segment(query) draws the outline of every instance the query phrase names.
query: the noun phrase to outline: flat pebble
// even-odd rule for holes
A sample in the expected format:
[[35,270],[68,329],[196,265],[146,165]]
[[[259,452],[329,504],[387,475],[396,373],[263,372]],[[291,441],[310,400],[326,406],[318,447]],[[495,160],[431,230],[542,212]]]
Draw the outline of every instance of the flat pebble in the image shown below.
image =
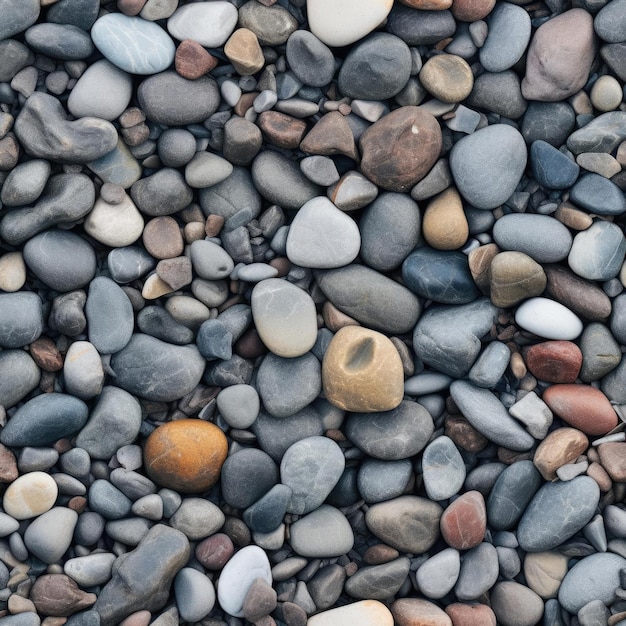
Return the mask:
[[569,340],[576,339],[582,331],[582,322],[574,313],[556,301],[541,297],[536,297],[528,300],[518,307],[515,316],[516,322],[524,329],[535,334],[548,339],[561,340]]
[[68,508],[57,506],[38,516],[28,527],[24,535],[24,542],[29,551],[40,560],[48,564],[57,562],[67,550],[71,543],[78,516],[76,512]]
[[345,606],[324,611],[313,616],[308,621],[308,626],[349,626],[357,622],[363,626],[391,626],[395,623],[392,614],[384,604],[375,600],[363,600]]
[[319,557],[328,558],[345,554],[351,550],[354,542],[353,532],[347,519],[339,510],[331,506],[324,504],[301,518],[290,527],[290,543],[295,553],[306,557]]
[[416,579],[420,591],[427,597],[433,599],[440,599],[450,592],[456,583],[460,572],[461,561],[459,551],[453,548],[446,548],[431,557],[416,571]]
[[462,457],[452,440],[446,436],[441,436],[432,441],[423,451],[422,468],[424,485],[426,492],[431,500],[438,501],[448,499],[459,491],[465,479],[465,469]]

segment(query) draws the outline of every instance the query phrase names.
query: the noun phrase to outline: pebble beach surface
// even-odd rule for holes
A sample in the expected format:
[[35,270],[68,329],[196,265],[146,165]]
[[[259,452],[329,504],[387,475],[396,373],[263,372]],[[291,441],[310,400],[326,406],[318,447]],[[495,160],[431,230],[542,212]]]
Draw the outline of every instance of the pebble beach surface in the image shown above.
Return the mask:
[[395,626],[616,626],[626,624],[626,356],[626,0],[0,0],[0,626]]

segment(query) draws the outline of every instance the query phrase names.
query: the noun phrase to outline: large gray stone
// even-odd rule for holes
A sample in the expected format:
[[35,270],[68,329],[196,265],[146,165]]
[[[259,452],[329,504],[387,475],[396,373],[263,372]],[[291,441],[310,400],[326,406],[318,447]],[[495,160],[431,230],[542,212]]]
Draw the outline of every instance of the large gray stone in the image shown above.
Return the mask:
[[12,293],[0,294],[0,347],[7,348],[20,348],[34,341],[41,335],[44,326],[42,302],[37,294],[29,292]]
[[3,0],[1,7],[2,13],[2,19],[0,22],[0,40],[6,39],[23,31],[36,22],[40,13],[40,4],[38,0]]
[[0,405],[6,409],[11,408],[35,388],[39,384],[40,376],[40,370],[29,354],[22,350],[9,350],[0,351]]

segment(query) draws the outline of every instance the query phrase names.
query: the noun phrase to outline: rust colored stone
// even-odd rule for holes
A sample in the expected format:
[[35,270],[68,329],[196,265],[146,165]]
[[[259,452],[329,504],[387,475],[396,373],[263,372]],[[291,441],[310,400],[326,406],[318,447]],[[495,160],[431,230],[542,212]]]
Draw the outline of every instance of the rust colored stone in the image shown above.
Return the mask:
[[87,499],[82,496],[73,496],[69,501],[67,507],[75,511],[79,514],[83,512],[87,505]]
[[9,448],[0,443],[0,483],[11,483],[18,478],[19,472],[15,455]]
[[616,413],[607,397],[599,390],[587,385],[577,384],[556,384],[547,388],[543,394],[543,400],[553,412],[570,425],[582,431],[588,435],[604,435],[614,428],[619,421]]
[[481,543],[485,535],[487,518],[484,497],[479,491],[468,491],[455,500],[445,509],[440,520],[440,528],[443,537],[450,547],[460,550],[467,550]]
[[451,9],[454,16],[457,20],[468,22],[473,22],[485,18],[493,9],[495,5],[495,0],[453,0]]
[[196,41],[190,40],[183,40],[179,45],[176,51],[175,58],[175,68],[177,73],[187,79],[191,80],[195,80],[208,73],[217,66],[218,60]]
[[328,156],[336,154],[343,154],[358,161],[358,154],[352,131],[344,115],[337,111],[332,111],[323,116],[315,125],[304,138],[300,144],[300,149],[307,154],[322,155]]
[[444,423],[445,434],[458,446],[469,452],[478,452],[484,449],[488,445],[489,441],[482,435],[464,418],[460,416],[449,416]]
[[445,612],[448,614],[452,621],[453,626],[496,626],[497,622],[495,615],[490,607],[484,604],[451,603],[445,608]]
[[584,433],[575,428],[564,427],[551,431],[537,448],[533,460],[534,464],[545,480],[550,481],[556,480],[557,476],[556,471],[561,466],[575,461],[587,449],[589,442]]
[[608,492],[612,486],[612,480],[602,465],[598,462],[593,461],[589,466],[586,473],[597,483],[602,493]]
[[416,106],[403,106],[386,115],[371,126],[362,134],[359,143],[362,157],[361,162],[361,172],[379,186],[390,191],[407,192],[428,173],[439,157],[442,146],[442,137],[440,125],[432,114]]
[[554,383],[573,383],[579,375],[583,358],[580,348],[574,343],[570,341],[555,341],[543,342],[532,346],[526,351],[525,358],[527,367],[534,376],[541,380]]
[[31,590],[30,597],[37,609],[38,613],[54,617],[67,617],[89,607],[94,604],[97,598],[96,594],[85,592],[79,588],[75,581],[65,574],[45,574],[36,579]]
[[620,482],[626,482],[626,442],[611,442],[598,445],[598,451],[602,465],[613,481]]
[[392,547],[385,544],[375,544],[366,550],[366,551],[363,555],[363,562],[368,565],[377,565],[389,562],[399,557],[400,555],[399,551]]
[[253,106],[253,102],[259,94],[258,92],[250,92],[242,94],[242,95],[237,103],[233,108],[234,113],[240,117],[244,117],[246,112]]
[[217,533],[200,542],[197,546],[195,552],[195,556],[202,565],[208,569],[214,571],[221,570],[234,553],[234,546],[232,540],[225,533]]
[[144,465],[150,478],[160,485],[187,493],[195,493],[207,490],[219,479],[221,468],[228,453],[228,444],[224,433],[214,424],[197,419],[184,419],[173,422],[168,422],[154,430],[148,438],[144,450]]
[[440,608],[432,602],[426,600],[414,598],[401,598],[393,603],[390,608],[394,621],[397,626],[453,626],[450,617]]
[[257,119],[257,123],[263,134],[266,141],[281,148],[290,149],[296,149],[302,140],[306,131],[307,126],[305,121],[279,112],[270,110],[261,113]]
[[420,10],[430,10],[434,11],[443,10],[449,9],[452,5],[452,0],[400,0],[401,3],[412,8]]
[[287,257],[277,257],[269,261],[269,265],[273,267],[279,271],[277,277],[281,277],[286,276],[289,272],[291,268],[291,263]]

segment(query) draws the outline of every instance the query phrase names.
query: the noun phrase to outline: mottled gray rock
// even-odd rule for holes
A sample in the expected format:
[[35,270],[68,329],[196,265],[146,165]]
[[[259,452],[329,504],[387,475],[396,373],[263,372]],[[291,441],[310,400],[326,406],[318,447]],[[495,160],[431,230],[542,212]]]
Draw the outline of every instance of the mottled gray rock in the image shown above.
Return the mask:
[[166,309],[158,306],[147,306],[140,311],[137,316],[137,325],[139,330],[143,333],[157,338],[169,343],[177,345],[184,345],[194,342],[194,332],[182,324],[176,321]]
[[590,212],[601,215],[620,215],[626,211],[626,198],[620,188],[610,180],[598,174],[593,173],[583,174],[570,191],[570,199],[576,204]]
[[524,138],[529,145],[538,140],[543,140],[558,148],[564,144],[575,125],[576,114],[571,106],[566,102],[546,102],[530,101],[522,122],[521,131]]
[[41,561],[50,564],[59,561],[71,545],[74,531],[78,517],[77,513],[69,508],[59,506],[53,508],[39,516],[30,523],[24,534],[24,543],[30,552]]
[[431,306],[424,314],[416,325],[413,337],[413,343],[416,354],[427,364],[436,369],[456,377],[466,376],[481,350],[480,338],[488,332],[497,317],[497,310],[487,298],[481,298],[468,304],[458,306],[446,305]]
[[153,269],[156,264],[155,260],[142,248],[131,246],[117,248],[110,251],[107,258],[107,265],[113,279],[119,283],[127,283],[135,280]]
[[458,580],[454,588],[454,592],[459,601],[468,601],[477,599],[491,588],[497,580],[499,572],[498,555],[495,547],[491,544],[485,542],[467,551],[464,555]]
[[229,456],[222,467],[221,478],[222,495],[228,504],[235,508],[244,509],[250,506],[267,493],[279,480],[278,468],[270,456],[261,450],[250,448],[244,448]]
[[[39,384],[40,376],[40,370],[30,356],[25,352],[21,350],[9,350],[0,351],[0,405],[7,409],[12,407],[29,393]],[[2,301],[0,298],[0,306]]]
[[339,480],[345,468],[345,461],[341,449],[333,440],[323,437],[315,436],[302,439],[288,447],[281,461],[280,470],[281,483],[291,488],[292,494],[288,508],[288,512],[296,514],[309,513],[321,505]]
[[491,441],[512,450],[530,450],[534,444],[534,438],[512,418],[503,404],[495,395],[488,390],[477,387],[466,381],[458,380],[451,383],[450,390],[451,396],[465,417],[477,430]]
[[41,335],[44,325],[42,303],[38,295],[34,293],[24,292],[0,294],[0,346],[4,348],[19,348],[33,342]]
[[499,622],[511,626],[523,626],[527,624],[538,624],[544,614],[544,604],[542,598],[526,586],[514,581],[501,581],[494,586],[490,593],[491,606]]
[[590,521],[595,513],[600,495],[599,487],[595,481],[587,476],[578,476],[570,481],[549,483],[544,484],[535,495],[526,509],[519,523],[518,530],[518,538],[521,548],[530,552],[549,550],[558,546],[571,537]]
[[90,509],[100,514],[108,520],[113,520],[125,518],[130,513],[132,504],[131,500],[119,489],[107,480],[101,479],[97,479],[90,485],[88,493],[88,500]]
[[142,610],[157,611],[165,605],[169,597],[171,583],[178,571],[186,564],[190,550],[189,543],[184,533],[160,524],[153,527],[136,548],[116,561],[111,581],[102,589],[93,608],[100,613],[102,626],[113,626],[135,611]]
[[617,225],[607,221],[596,221],[587,229],[578,233],[574,238],[568,258],[568,265],[577,275],[590,280],[609,280],[616,277],[622,265],[626,252],[626,239],[621,229]]
[[90,36],[82,28],[69,24],[57,24],[48,22],[31,26],[25,33],[25,39],[29,46],[35,51],[55,59],[67,61],[76,60],[82,60],[90,56],[95,50]]
[[109,580],[113,563],[117,557],[113,553],[107,552],[102,552],[69,559],[63,566],[64,573],[72,578],[80,585],[84,587],[89,587],[106,583]]
[[412,465],[409,459],[393,461],[383,461],[369,458],[364,460],[359,469],[357,477],[357,487],[362,498],[368,503],[382,502],[402,495],[410,481],[412,474]]
[[170,401],[180,398],[193,390],[200,381],[205,367],[205,361],[195,346],[174,346],[144,334],[135,334],[125,348],[115,354],[111,360],[111,366],[116,375],[115,384],[129,392],[151,400]]
[[345,586],[346,593],[355,598],[381,600],[394,597],[407,578],[410,566],[410,560],[404,556],[383,564],[363,567],[347,580]]
[[501,72],[510,68],[517,63],[524,53],[530,40],[531,30],[531,21],[529,15],[522,7],[506,2],[500,2],[491,13],[488,20],[488,33],[486,41],[480,49],[479,58],[482,65],[488,72]]
[[29,446],[44,446],[49,445],[62,438],[71,436],[83,427],[88,417],[88,409],[86,404],[80,399],[62,393],[49,393],[37,396],[21,406],[9,420],[7,424],[0,433],[0,441],[6,445],[18,447]]
[[446,436],[440,436],[435,439],[425,448],[422,458],[422,471],[424,487],[429,498],[436,501],[445,500],[458,493],[464,482],[466,474],[465,465],[463,458],[452,440]]
[[48,324],[50,328],[59,332],[69,337],[74,337],[84,332],[87,324],[83,309],[86,301],[86,293],[81,290],[77,290],[58,296],[53,300],[50,314],[48,318]]
[[594,29],[597,35],[604,41],[611,43],[620,43],[626,41],[626,26],[623,19],[626,3],[622,0],[612,0],[601,9],[594,18]]
[[434,430],[434,426],[432,418],[428,411],[421,405],[415,402],[404,400],[394,409],[390,411],[374,413],[356,413],[349,415],[345,425],[345,434],[352,442],[367,454],[375,458],[388,461],[406,459],[419,453],[427,444]]
[[352,549],[354,542],[354,535],[350,524],[345,516],[337,509],[331,506],[323,504],[307,515],[302,517],[296,522],[290,526],[290,544],[295,553],[305,557],[329,558],[346,554]]
[[38,0],[5,0],[2,7],[3,13],[2,23],[0,25],[0,40],[6,39],[23,31],[36,22],[40,13],[40,5]]
[[88,31],[95,21],[98,15],[99,7],[98,0],[62,0],[49,7],[46,13],[46,18],[48,22],[63,24],[71,24]]
[[611,153],[626,137],[626,112],[620,111],[612,111],[603,114],[597,117],[581,128],[572,133],[567,140],[567,147],[576,155],[586,152],[602,152]]
[[477,386],[487,388],[494,388],[504,374],[509,364],[511,352],[507,345],[499,341],[492,341],[482,352],[472,367],[468,375],[470,382]]
[[132,199],[141,212],[150,216],[161,216],[174,214],[190,204],[193,198],[193,192],[186,184],[183,176],[178,170],[171,168],[161,168],[155,173],[140,179],[132,185],[130,193]]
[[247,168],[234,167],[231,174],[219,183],[199,191],[199,202],[205,215],[216,214],[228,220],[245,211],[250,211],[251,218],[256,218],[261,210],[261,197],[254,184],[250,173]]
[[527,103],[521,93],[521,85],[519,77],[512,69],[496,73],[486,72],[480,75],[475,79],[473,88],[467,102],[470,106],[487,110],[511,119],[517,119],[524,115],[527,109]]
[[36,276],[50,287],[60,292],[68,292],[82,287],[88,284],[94,276],[96,271],[96,257],[93,247],[85,240],[75,233],[61,230],[49,230],[34,237],[27,242],[23,250],[25,263]]
[[0,201],[7,206],[11,207],[16,206],[24,206],[35,202],[40,196],[44,189],[51,171],[51,167],[49,162],[41,159],[33,159],[19,164],[9,172],[0,192]]
[[266,493],[243,512],[243,521],[254,531],[262,533],[269,533],[277,529],[282,522],[287,510],[292,494],[292,490],[288,486],[281,484],[276,484]]
[[416,575],[416,579],[419,589],[427,598],[438,599],[442,598],[450,592],[458,580],[461,564],[459,551],[452,548],[446,548],[428,559],[417,571]]
[[196,497],[188,497],[183,499],[181,504],[176,511],[171,517],[169,522],[171,527],[182,532],[191,540],[199,540],[214,534],[223,526],[225,519],[225,515],[217,505],[207,499]]
[[324,294],[338,309],[369,327],[389,333],[404,333],[413,329],[421,310],[420,304],[416,296],[400,284],[368,267],[357,265],[350,265],[343,268],[317,273],[317,283]]
[[291,69],[298,78],[306,85],[317,87],[322,87],[328,84],[332,80],[335,70],[335,59],[331,50],[312,33],[306,30],[297,30],[290,35],[286,47],[286,58]]
[[[580,338],[580,346],[583,356],[583,360],[580,377],[583,382],[589,382],[603,378],[618,366],[622,357],[619,345],[606,325],[596,322],[586,326]],[[607,393],[605,385],[611,386],[614,379],[620,389],[624,388],[618,381],[622,377],[616,374],[616,376],[607,376],[602,383],[602,390]],[[621,403],[619,399],[609,396],[610,399]],[[625,403],[626,395],[623,395]]]
[[86,117],[73,121],[69,121],[61,102],[52,95],[37,91],[27,99],[16,120],[14,128],[17,136],[26,151],[30,156],[47,159],[62,163],[86,163],[99,158],[114,149],[118,139],[117,131],[110,122],[93,117]]

